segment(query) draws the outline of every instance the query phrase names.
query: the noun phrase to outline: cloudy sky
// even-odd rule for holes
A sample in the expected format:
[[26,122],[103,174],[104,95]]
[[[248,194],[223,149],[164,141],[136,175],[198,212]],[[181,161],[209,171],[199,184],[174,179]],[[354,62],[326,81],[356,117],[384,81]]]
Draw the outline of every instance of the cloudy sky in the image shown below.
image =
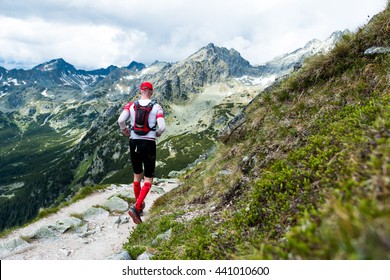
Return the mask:
[[234,48],[253,65],[261,64],[275,57],[304,46],[306,42],[314,38],[324,40],[334,31],[348,29],[354,32],[371,18],[386,7],[387,0],[219,0],[0,0],[0,66],[10,69],[15,68],[29,69],[41,63],[61,57],[79,69],[97,69],[111,65],[126,66],[133,60],[148,65],[156,60],[174,62],[184,59],[211,42],[221,47]]

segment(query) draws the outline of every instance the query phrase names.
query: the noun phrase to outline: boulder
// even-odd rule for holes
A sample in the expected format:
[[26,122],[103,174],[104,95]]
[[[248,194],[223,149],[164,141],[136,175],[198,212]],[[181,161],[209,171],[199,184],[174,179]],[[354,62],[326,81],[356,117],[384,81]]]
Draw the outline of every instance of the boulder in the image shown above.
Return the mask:
[[16,254],[25,250],[29,249],[32,245],[21,238],[17,238],[6,242],[2,244],[0,244],[0,259],[2,259],[7,256],[11,254]]
[[154,255],[150,253],[146,252],[143,253],[137,257],[137,260],[150,260]]
[[160,241],[162,241],[170,239],[172,234],[172,228],[169,229],[169,230],[163,233],[158,235],[152,242],[151,245],[154,246],[158,245]]
[[83,219],[85,219],[87,221],[95,220],[100,218],[102,217],[104,218],[109,216],[109,212],[102,208],[98,207],[90,207],[92,208],[88,208],[83,214]]
[[43,239],[54,238],[59,236],[59,233],[57,232],[52,228],[47,225],[44,225],[36,230],[33,234],[29,235],[28,238],[35,239]]
[[132,260],[131,257],[127,251],[124,250],[120,252],[115,254],[108,257],[107,256],[107,260]]
[[48,225],[48,228],[58,232],[61,233],[63,233],[72,228],[75,228],[81,225],[82,224],[82,220],[79,219],[74,217],[71,217],[58,221],[53,225]]
[[129,207],[127,202],[120,198],[116,196],[114,196],[110,198],[103,206],[107,207],[111,212],[125,212],[128,208]]
[[230,142],[231,141],[236,141],[243,138],[245,134],[246,122],[245,116],[242,112],[241,114],[237,115],[234,119],[229,122],[227,126],[223,129],[219,135],[219,139],[224,143],[226,144]]
[[374,56],[382,54],[386,54],[390,53],[390,47],[383,47],[373,46],[375,47],[371,47],[364,52],[364,55],[367,56]]

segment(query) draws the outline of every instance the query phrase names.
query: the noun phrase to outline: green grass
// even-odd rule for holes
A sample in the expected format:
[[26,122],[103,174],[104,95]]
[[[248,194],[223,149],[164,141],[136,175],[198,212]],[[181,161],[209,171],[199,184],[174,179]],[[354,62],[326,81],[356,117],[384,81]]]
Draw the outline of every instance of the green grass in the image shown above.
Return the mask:
[[93,161],[93,157],[91,155],[91,157],[82,161],[74,172],[75,174],[74,178],[74,182],[76,182],[83,177],[86,173],[88,169],[91,165]]

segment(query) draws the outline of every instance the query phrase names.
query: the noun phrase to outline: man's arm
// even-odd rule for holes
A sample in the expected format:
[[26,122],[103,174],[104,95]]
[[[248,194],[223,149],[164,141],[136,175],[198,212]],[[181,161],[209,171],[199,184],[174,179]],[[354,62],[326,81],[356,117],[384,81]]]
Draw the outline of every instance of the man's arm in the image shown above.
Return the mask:
[[156,136],[159,137],[160,137],[165,130],[166,126],[165,128],[165,121],[163,117],[159,117],[158,119],[157,117],[157,122],[158,128],[156,132]]
[[129,117],[129,110],[123,110],[121,114],[118,119],[118,123],[120,128],[122,132],[125,136],[129,136],[130,134],[130,132],[127,126],[126,125],[126,121]]
[[156,132],[156,136],[159,137],[160,137],[165,130],[166,126],[165,125],[164,112],[161,106],[159,104],[157,108],[156,119],[158,128]]

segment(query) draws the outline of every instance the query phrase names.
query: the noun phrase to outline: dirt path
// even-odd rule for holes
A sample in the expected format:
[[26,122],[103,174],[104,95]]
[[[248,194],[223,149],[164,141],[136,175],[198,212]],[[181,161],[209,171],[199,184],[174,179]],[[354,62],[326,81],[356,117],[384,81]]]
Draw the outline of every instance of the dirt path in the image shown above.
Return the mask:
[[[101,208],[92,207],[98,205],[104,205],[113,197],[119,194],[132,196],[132,187],[123,185],[113,185],[105,190],[91,195],[86,198],[75,203],[46,218],[40,220],[26,227],[16,230],[6,237],[0,240],[0,259],[29,260],[59,260],[64,259],[68,260],[72,259],[77,260],[103,260],[121,252],[123,244],[128,240],[130,231],[136,226],[128,215],[126,210],[119,214],[111,214]],[[144,220],[148,219],[148,211],[156,199],[164,193],[168,192],[179,185],[176,180],[169,180],[160,182],[157,186],[153,186],[145,201],[146,205],[142,219]],[[64,227],[64,221],[69,221],[74,222],[82,222],[81,224]],[[89,215],[83,215],[92,209],[99,209],[99,212]],[[76,219],[83,214],[82,218]],[[64,232],[60,232],[62,228]]]

